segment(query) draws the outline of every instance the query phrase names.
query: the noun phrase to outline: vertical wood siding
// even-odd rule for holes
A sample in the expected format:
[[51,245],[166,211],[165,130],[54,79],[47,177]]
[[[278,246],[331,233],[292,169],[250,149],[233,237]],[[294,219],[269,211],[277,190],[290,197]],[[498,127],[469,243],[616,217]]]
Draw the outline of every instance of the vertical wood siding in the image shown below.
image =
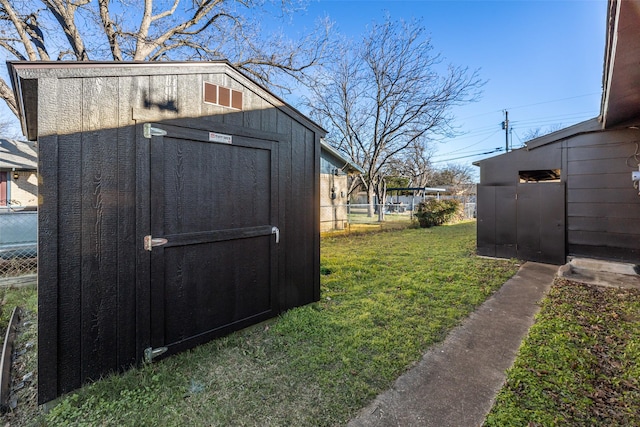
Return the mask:
[[[180,118],[192,118],[211,131],[231,134],[235,131],[265,132],[278,141],[273,153],[278,156],[276,197],[271,201],[271,209],[277,210],[282,242],[278,246],[278,307],[282,310],[319,300],[319,169],[320,133],[279,108],[255,85],[244,86],[243,79],[226,71],[206,74],[176,72],[165,75],[138,75],[126,73],[104,77],[40,78],[38,82],[39,100],[38,127],[40,183],[39,230],[39,350],[39,402],[43,403],[110,372],[124,369],[140,361],[143,349],[151,344],[150,306],[150,254],[142,249],[142,237],[150,231],[150,216],[158,208],[150,205],[150,161],[172,161],[174,173],[209,174],[209,170],[187,171],[180,169],[180,152],[163,159],[150,159],[149,140],[141,136],[144,122],[169,123]],[[208,81],[243,92],[245,105],[242,112],[201,102],[203,81]],[[189,204],[199,204],[198,187],[195,178],[176,190],[169,202],[177,215],[197,208]],[[219,194],[221,202],[199,214],[227,216],[232,223],[235,213],[222,201],[237,197],[232,194]],[[252,164],[235,165],[230,157],[227,171],[214,171],[233,180],[236,174],[252,173]],[[245,200],[247,214],[261,215],[249,200]]]
[[[61,374],[68,376],[70,369],[63,373],[63,366],[69,364],[68,355],[61,351],[64,324],[58,322],[65,317],[59,315],[59,311],[69,315],[69,305],[64,305],[67,300],[63,295],[59,300],[59,290],[60,286],[58,240],[59,233],[58,220],[58,207],[61,202],[58,197],[58,138],[57,134],[58,114],[57,96],[50,96],[39,100],[38,113],[47,113],[41,115],[38,125],[45,136],[38,139],[39,200],[38,221],[38,315],[39,330],[38,335],[38,388],[39,402],[43,403],[56,397],[80,382],[80,376],[76,373],[72,378],[66,377],[69,382],[63,384]],[[57,79],[41,79],[38,83],[41,89],[50,94],[58,94]],[[72,286],[80,286],[80,282],[76,279]],[[73,338],[78,336],[72,331],[65,331],[72,334]],[[79,348],[80,344],[79,340],[73,343]],[[65,292],[73,293],[75,289],[72,288]],[[73,310],[78,311],[78,305],[74,305]]]
[[[62,219],[59,224],[58,245],[64,257],[60,262],[58,287],[64,291],[60,293],[59,301],[60,321],[59,329],[60,333],[60,359],[65,362],[60,364],[60,383],[65,393],[82,384],[81,367],[76,361],[81,360],[82,338],[82,330],[78,330],[78,325],[82,325],[82,283],[81,265],[83,256],[82,247],[82,184],[82,134],[74,131],[82,126],[82,105],[78,100],[77,94],[82,94],[82,80],[72,80],[61,86],[58,95],[60,102],[59,107],[69,118],[59,123],[59,157],[64,161],[56,166],[62,178],[57,183],[59,190],[60,215]],[[40,303],[44,303],[41,293],[39,295]],[[40,140],[40,149],[45,144]],[[39,259],[44,258],[42,251]],[[45,171],[42,167],[41,173]]]

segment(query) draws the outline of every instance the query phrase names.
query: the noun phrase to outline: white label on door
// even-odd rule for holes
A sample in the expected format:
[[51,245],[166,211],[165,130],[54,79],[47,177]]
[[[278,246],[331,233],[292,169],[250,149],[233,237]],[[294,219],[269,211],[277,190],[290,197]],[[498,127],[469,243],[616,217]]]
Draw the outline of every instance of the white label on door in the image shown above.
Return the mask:
[[223,134],[211,132],[209,132],[209,141],[218,143],[231,144],[232,144],[232,136],[230,135]]

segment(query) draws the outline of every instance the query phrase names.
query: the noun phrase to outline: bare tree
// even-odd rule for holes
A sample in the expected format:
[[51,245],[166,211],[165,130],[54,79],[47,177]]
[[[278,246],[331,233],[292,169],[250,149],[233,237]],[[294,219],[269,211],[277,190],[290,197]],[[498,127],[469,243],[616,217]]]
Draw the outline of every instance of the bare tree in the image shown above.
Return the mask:
[[524,134],[523,139],[525,143],[533,139],[555,132],[563,128],[562,124],[555,124],[548,126],[544,129],[540,127],[528,129]]
[[435,135],[452,134],[450,107],[476,99],[482,84],[477,72],[464,67],[444,66],[441,57],[434,53],[430,40],[419,22],[391,21],[388,16],[382,24],[374,24],[358,44],[346,44],[342,53],[317,79],[308,103],[313,115],[329,132],[327,141],[350,157],[365,170],[361,182],[368,194],[369,214],[373,215],[372,204],[375,196],[384,201],[384,185],[385,169],[390,161],[412,147],[422,147]]
[[450,187],[451,191],[454,195],[464,195],[473,183],[473,173],[470,165],[450,164],[445,167],[435,171],[432,177],[432,185],[437,186],[446,186]]
[[[0,48],[6,60],[66,60],[85,61],[90,60],[137,61],[226,59],[260,82],[273,88],[287,89],[282,77],[303,78],[309,69],[321,63],[325,57],[329,43],[329,24],[326,20],[295,42],[278,34],[266,38],[256,17],[273,16],[274,4],[259,0],[0,0]],[[14,114],[18,115],[15,99],[6,80],[0,78],[0,95]],[[279,13],[287,13],[299,5],[299,0],[283,0],[273,3],[280,7]]]
[[424,187],[432,185],[433,177],[435,173],[435,169],[431,163],[432,149],[430,145],[422,144],[413,144],[393,158],[389,160],[385,175],[402,176],[408,179],[408,187]]
[[21,135],[17,128],[14,125],[14,121],[11,120],[11,117],[7,117],[4,113],[0,113],[0,137],[12,139],[20,139]]

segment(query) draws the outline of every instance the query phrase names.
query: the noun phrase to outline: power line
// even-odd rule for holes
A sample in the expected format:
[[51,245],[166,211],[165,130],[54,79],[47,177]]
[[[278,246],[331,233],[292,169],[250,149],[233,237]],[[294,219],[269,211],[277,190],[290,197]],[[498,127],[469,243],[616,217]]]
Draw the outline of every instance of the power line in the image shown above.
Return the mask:
[[593,92],[595,93],[592,93],[570,97],[553,100],[523,105],[520,106],[510,107],[507,109],[511,110],[528,107],[547,104],[552,103],[584,97],[596,95],[601,95],[601,93],[597,92]]
[[[591,93],[569,97],[552,100],[538,102],[536,103],[522,105],[513,107],[509,107],[508,109],[511,110],[533,106],[541,105],[569,100],[574,99],[586,97],[596,95],[601,95],[600,91]],[[496,113],[500,113],[504,111],[503,109],[497,109],[499,110],[494,110],[465,117],[458,119],[459,120],[464,120],[483,116]]]
[[[570,122],[574,120],[581,120],[591,118],[594,116],[589,112],[582,112],[580,113],[576,113],[550,116],[519,120],[509,120],[510,128],[515,126],[526,127],[532,127],[550,124],[566,122]],[[495,133],[495,124],[480,127],[456,137],[448,138],[442,138],[442,141],[453,142],[471,138],[476,138],[485,135],[493,136]]]
[[578,113],[574,114],[560,115],[544,117],[528,119],[513,121],[512,123],[516,124],[525,125],[532,125],[546,123],[550,122],[569,121],[576,119],[589,118],[593,118],[593,115],[586,113]]
[[439,157],[448,155],[456,153],[472,147],[484,142],[495,135],[495,134],[499,132],[499,130],[495,130],[494,132],[485,138],[481,140],[467,146],[446,153],[440,154],[433,157]]
[[[502,128],[505,132],[505,151],[509,152],[509,133],[513,131],[514,125],[525,127],[533,127],[546,124],[554,124],[563,121],[571,121],[575,119],[580,119],[591,116],[591,112],[584,112],[550,116],[546,117],[541,117],[533,119],[513,121],[510,122],[508,116],[508,110],[502,110],[505,115],[505,119],[502,123]],[[458,137],[447,139],[448,143],[459,140],[478,136],[490,133],[487,137],[461,148],[442,154],[436,155],[432,157],[441,157],[462,152],[467,149],[482,143],[494,136],[499,130],[491,132],[495,125],[479,128],[472,132]],[[547,101],[512,107],[512,109],[523,108],[529,106],[541,105],[551,103],[595,95],[596,93],[587,94]],[[468,117],[466,118],[471,118],[494,113],[495,111],[488,113],[484,113]],[[459,159],[457,158],[446,160],[439,160],[433,163]],[[522,145],[522,140],[516,132],[516,135]],[[476,155],[490,154],[496,151],[478,154]],[[460,158],[471,157],[474,155],[468,155]]]
[[[481,148],[473,150],[467,151],[463,151],[456,154],[457,155],[479,155],[483,153],[483,152],[487,150],[486,146],[485,148]],[[431,156],[431,158],[443,157],[447,157],[453,153],[447,153],[445,154],[439,154]]]
[[498,152],[504,151],[504,149],[500,147],[501,148],[496,148],[490,151],[487,151],[482,153],[471,155],[462,156],[448,159],[431,162],[432,164],[439,163],[447,162],[455,160],[463,159],[464,158],[475,157],[483,155],[492,154]]

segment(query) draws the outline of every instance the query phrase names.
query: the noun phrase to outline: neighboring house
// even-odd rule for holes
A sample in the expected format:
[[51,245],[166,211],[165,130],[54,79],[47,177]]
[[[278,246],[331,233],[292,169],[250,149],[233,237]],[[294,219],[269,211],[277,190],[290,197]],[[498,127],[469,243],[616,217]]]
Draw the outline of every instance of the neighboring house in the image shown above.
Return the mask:
[[339,152],[322,140],[321,146],[320,167],[320,231],[343,230],[348,220],[347,211],[348,192],[350,183],[349,179],[352,175],[364,173],[364,170],[346,158]]
[[0,138],[0,211],[10,208],[23,208],[27,206],[37,206],[37,149],[34,142],[21,141],[17,140]]
[[478,254],[499,257],[515,257],[526,260],[563,264],[568,256],[588,257],[640,264],[640,198],[637,180],[633,180],[640,167],[640,34],[640,1],[609,1],[601,112],[600,116],[528,142],[525,148],[480,161],[480,184],[478,188]]

